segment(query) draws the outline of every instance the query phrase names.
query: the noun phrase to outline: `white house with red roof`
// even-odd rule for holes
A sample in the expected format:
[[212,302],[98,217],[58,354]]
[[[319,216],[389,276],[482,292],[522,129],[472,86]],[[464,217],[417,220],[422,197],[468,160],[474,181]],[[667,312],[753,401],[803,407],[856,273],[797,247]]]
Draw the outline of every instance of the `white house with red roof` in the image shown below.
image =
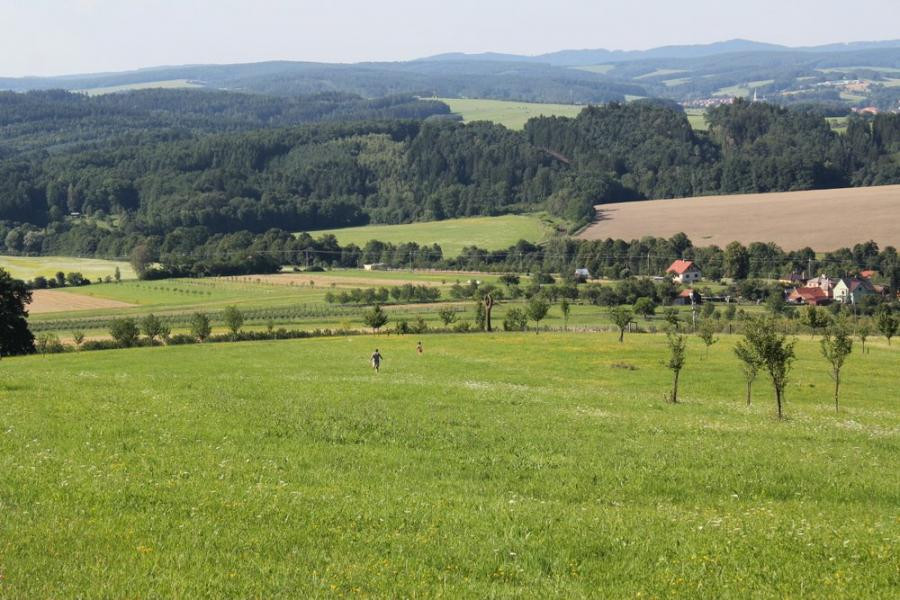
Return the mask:
[[681,284],[688,284],[699,280],[702,276],[701,270],[696,265],[693,261],[679,259],[673,262],[666,272],[667,274],[672,273],[674,281]]

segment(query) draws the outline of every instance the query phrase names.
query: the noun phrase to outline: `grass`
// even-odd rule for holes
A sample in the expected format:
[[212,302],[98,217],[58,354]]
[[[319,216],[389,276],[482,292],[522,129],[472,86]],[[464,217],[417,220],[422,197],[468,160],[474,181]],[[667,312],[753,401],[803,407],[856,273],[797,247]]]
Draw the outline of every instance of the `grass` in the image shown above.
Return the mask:
[[578,115],[584,107],[580,105],[537,103],[480,99],[466,99],[436,98],[448,105],[452,112],[459,114],[466,122],[479,121],[489,121],[503,125],[511,129],[522,129],[529,119],[542,116],[557,116],[574,117]]
[[602,64],[600,65],[593,65],[581,66],[573,67],[574,69],[593,73],[602,74],[607,74],[619,65],[613,64]]
[[445,256],[453,257],[458,255],[464,247],[474,245],[488,250],[505,249],[522,239],[532,242],[539,242],[550,236],[552,224],[540,215],[507,215],[496,217],[476,217],[397,225],[376,225],[309,232],[315,237],[325,234],[334,234],[341,244],[355,243],[361,247],[371,240],[396,243],[414,242],[431,245],[436,242],[441,246]]
[[93,280],[102,277],[113,276],[116,267],[119,267],[123,279],[133,279],[135,275],[129,263],[124,261],[110,261],[106,260],[52,256],[31,257],[9,256],[0,256],[0,267],[8,271],[13,277],[25,280],[32,279],[37,276],[53,277],[58,272],[80,272],[86,277]]
[[115,86],[101,87],[78,90],[91,96],[101,95],[147,89],[175,89],[198,88],[204,87],[202,85],[185,79],[178,79],[174,80],[167,80],[129,84]]
[[689,108],[684,110],[692,129],[699,131],[706,131],[709,127],[705,115],[706,109],[700,108]]
[[634,79],[645,79],[652,78],[669,75],[684,73],[687,71],[683,69],[660,68],[652,72],[647,73],[637,77]]
[[[7,597],[616,597],[743,597],[867,598],[890,597],[897,584],[899,412],[895,398],[900,353],[876,342],[869,356],[852,355],[845,366],[843,408],[837,415],[828,402],[830,383],[816,343],[803,338],[788,394],[787,421],[775,421],[769,385],[760,379],[749,409],[727,335],[705,361],[700,343],[691,338],[680,406],[661,402],[671,377],[661,365],[666,341],[659,335],[630,335],[620,346],[612,335],[499,334],[424,337],[425,355],[414,354],[415,337],[386,336],[147,349],[7,359],[0,362],[0,509],[0,595]],[[366,361],[376,344],[386,358],[382,374],[374,376]]]
[[754,89],[766,86],[774,83],[774,80],[760,80],[758,81],[754,81],[744,84],[721,88],[712,95],[717,96],[722,96],[745,97],[751,95]]

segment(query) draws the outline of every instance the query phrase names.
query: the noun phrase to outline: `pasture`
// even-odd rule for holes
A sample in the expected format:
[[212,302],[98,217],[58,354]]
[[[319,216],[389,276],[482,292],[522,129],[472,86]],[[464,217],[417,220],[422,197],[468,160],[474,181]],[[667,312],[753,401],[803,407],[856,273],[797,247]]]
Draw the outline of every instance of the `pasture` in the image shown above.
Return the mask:
[[492,250],[505,249],[522,239],[534,243],[542,241],[552,233],[555,224],[544,216],[536,214],[523,215],[506,215],[494,217],[475,217],[395,225],[373,225],[308,232],[315,237],[332,233],[341,245],[352,243],[362,247],[371,239],[398,244],[415,241],[421,245],[439,243],[446,257],[458,256],[464,247],[471,246]]
[[722,247],[735,240],[745,243],[759,241],[774,242],[786,250],[797,250],[808,246],[819,251],[828,251],[872,240],[883,246],[900,246],[900,186],[886,186],[762,194],[713,196],[606,204],[597,206],[598,216],[594,223],[578,234],[581,239],[638,239],[647,235],[667,237],[683,231],[699,246],[718,245]]
[[147,89],[179,89],[202,88],[202,84],[184,79],[177,79],[173,80],[166,80],[128,84],[114,86],[100,87],[77,90],[88,95],[93,96],[125,92]]
[[[663,367],[665,341],[660,335],[632,335],[619,345],[612,334],[525,334],[426,335],[424,355],[415,354],[416,336],[376,336],[141,349],[5,359],[0,363],[0,510],[0,595],[7,597],[649,597],[690,598],[755,597],[889,598],[897,588],[900,417],[896,396],[900,349],[876,341],[867,356],[852,354],[845,368],[843,406],[837,415],[829,401],[831,382],[815,341],[800,339],[784,421],[774,420],[770,386],[760,378],[750,407],[743,402],[743,384],[726,336],[706,360],[696,337],[690,340],[679,406],[662,402],[671,377]],[[373,374],[366,360],[376,345],[386,358],[381,374]]]
[[99,278],[112,277],[117,266],[123,279],[132,279],[136,277],[130,264],[125,261],[113,261],[98,259],[51,256],[29,257],[0,255],[0,267],[6,270],[15,278],[29,280],[40,275],[51,279],[58,272],[80,272],[85,277],[92,280]]
[[481,99],[466,99],[436,98],[449,106],[452,112],[460,115],[465,122],[482,121],[489,121],[503,125],[510,129],[522,129],[529,119],[542,116],[555,116],[576,117],[585,106],[577,105],[541,103],[534,103]]

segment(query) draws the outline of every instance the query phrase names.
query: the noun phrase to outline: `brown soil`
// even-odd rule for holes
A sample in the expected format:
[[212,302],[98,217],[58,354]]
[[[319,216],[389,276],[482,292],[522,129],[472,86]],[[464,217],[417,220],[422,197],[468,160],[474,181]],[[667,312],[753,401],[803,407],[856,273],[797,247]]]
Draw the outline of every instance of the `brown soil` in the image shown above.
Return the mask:
[[696,246],[716,245],[723,247],[732,241],[749,242],[774,242],[786,250],[797,250],[808,246],[817,251],[829,251],[872,240],[883,246],[900,246],[900,185],[874,187],[747,195],[715,196],[633,202],[597,205],[597,221],[580,233],[578,238],[595,240],[609,238],[630,240],[648,236],[668,237],[684,231]]
[[87,310],[109,308],[120,308],[131,307],[136,305],[118,301],[94,297],[57,290],[34,290],[32,297],[32,303],[27,307],[30,314],[40,314],[56,312]]

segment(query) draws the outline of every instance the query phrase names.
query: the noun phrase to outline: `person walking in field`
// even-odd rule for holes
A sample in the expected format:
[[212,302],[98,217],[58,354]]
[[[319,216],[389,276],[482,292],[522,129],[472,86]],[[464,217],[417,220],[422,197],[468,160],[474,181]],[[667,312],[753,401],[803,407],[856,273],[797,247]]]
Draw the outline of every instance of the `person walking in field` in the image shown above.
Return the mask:
[[378,349],[375,349],[374,353],[372,354],[371,359],[372,366],[376,373],[380,372],[380,365],[383,358]]
[[416,350],[419,355],[423,354],[424,351],[422,342],[420,340],[417,344]]

